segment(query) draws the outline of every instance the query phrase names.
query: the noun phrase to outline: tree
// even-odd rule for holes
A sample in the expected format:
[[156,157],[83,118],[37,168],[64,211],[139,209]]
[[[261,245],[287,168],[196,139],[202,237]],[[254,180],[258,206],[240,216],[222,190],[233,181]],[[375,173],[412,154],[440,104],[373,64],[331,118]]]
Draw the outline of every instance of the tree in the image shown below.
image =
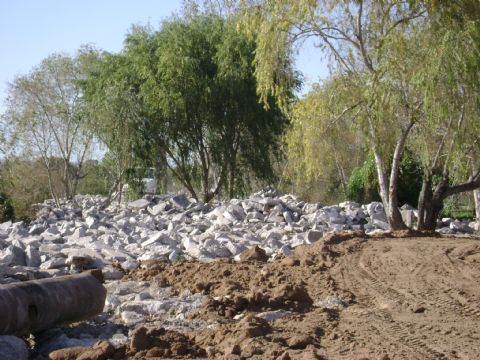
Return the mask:
[[[332,72],[337,76],[342,75],[349,79],[351,88],[356,90],[361,99],[359,106],[362,114],[360,127],[374,155],[381,198],[387,213],[387,217],[392,229],[405,229],[398,207],[398,181],[401,161],[407,142],[414,138],[427,138],[433,130],[448,127],[449,119],[460,112],[454,110],[436,124],[431,123],[435,115],[431,113],[424,85],[438,83],[440,72],[433,73],[419,65],[430,63],[432,50],[442,52],[442,42],[426,42],[422,34],[436,31],[429,22],[447,7],[436,1],[430,9],[421,1],[290,1],[263,1],[241,1],[244,27],[257,37],[257,45],[255,61],[259,93],[264,97],[272,93],[283,104],[284,90],[291,78],[279,71],[279,66],[285,57],[292,57],[293,46],[308,37],[313,37],[332,59]],[[471,32],[466,38],[456,44],[461,53],[451,52],[452,56],[457,56],[459,61],[450,63],[456,69],[468,68],[467,75],[478,74],[478,17],[460,24]],[[432,206],[433,211],[425,210],[434,218],[445,197],[459,191],[466,191],[479,186],[479,176],[475,175],[469,181],[455,185],[448,184],[451,176],[443,176],[436,197],[423,196],[424,205]],[[466,144],[464,136],[454,136],[452,148],[460,148]],[[448,34],[455,32],[461,39],[462,30],[456,31],[454,27],[436,22]],[[455,98],[462,97],[458,81],[448,85],[450,93],[457,92]],[[475,121],[469,118],[468,125],[462,121],[462,130],[456,134],[465,134],[465,129],[473,129]],[[459,11],[448,12],[447,17],[465,19]],[[431,153],[422,152],[423,157],[433,160]],[[438,137],[430,137],[429,142],[438,144]],[[467,0],[461,2],[473,7],[474,2]],[[357,104],[358,97],[354,96],[350,105]],[[452,161],[447,161],[447,168],[451,170]],[[387,175],[387,164],[391,164],[389,175]],[[473,85],[468,94],[479,86]],[[469,65],[460,66],[464,60]],[[429,229],[434,222],[429,220]],[[436,70],[447,68],[436,66]],[[471,134],[475,139],[476,133]]]
[[107,170],[108,169],[102,161],[94,160],[89,160],[85,162],[84,167],[85,176],[80,180],[78,187],[78,192],[81,194],[89,194],[108,195],[110,184],[111,186],[111,180],[109,176],[110,175]]
[[[244,3],[244,17],[248,29],[257,29],[256,73],[259,92],[264,95],[272,93],[283,103],[283,88],[290,82],[290,78],[278,71],[278,66],[285,56],[291,56],[294,44],[308,37],[314,37],[320,47],[328,51],[334,60],[332,70],[337,74],[341,74],[351,81],[352,89],[357,89],[362,99],[358,105],[362,108],[362,123],[360,127],[368,140],[375,158],[381,196],[390,225],[394,229],[405,228],[397,203],[398,172],[402,153],[408,136],[416,120],[420,104],[411,97],[408,78],[412,71],[406,71],[403,63],[397,63],[393,71],[386,71],[391,68],[393,59],[392,52],[397,56],[406,50],[403,46],[406,34],[414,29],[416,22],[424,13],[423,7],[407,4],[402,1],[377,2],[369,1],[349,1],[345,2],[331,1],[288,1],[276,2],[267,0],[259,2],[254,6]],[[392,156],[390,177],[386,173],[386,156]],[[352,110],[356,103],[351,103]]]
[[[83,99],[86,105],[85,110],[88,115],[87,125],[100,141],[106,146],[108,150],[102,163],[111,181],[111,186],[103,206],[108,206],[116,193],[120,203],[123,185],[127,182],[128,170],[134,168],[139,163],[135,144],[139,142],[139,127],[143,120],[142,113],[142,104],[138,91],[139,87],[137,79],[132,72],[132,65],[126,56],[111,54],[92,49],[86,49],[84,56],[89,57],[88,76],[80,82],[83,92]],[[151,158],[142,154],[146,159]]]
[[[350,93],[350,89],[344,78],[338,77],[314,86],[312,90],[294,104],[291,109],[291,124],[285,138],[287,145],[287,159],[286,174],[298,187],[305,186],[306,182],[320,182],[325,192],[319,200],[324,201],[342,201],[347,200],[348,182],[352,169],[360,165],[365,159],[365,151],[361,134],[352,124],[356,122],[359,115],[359,109],[352,111],[351,106],[358,108],[358,104],[349,104],[356,93]],[[338,191],[332,196],[331,192],[333,187],[337,187]]]
[[[225,187],[232,196],[241,177],[241,169],[247,169],[259,177],[267,178],[273,174],[270,157],[278,148],[277,138],[281,135],[286,124],[286,118],[271,100],[271,109],[265,110],[258,102],[252,64],[254,43],[237,33],[233,23],[214,15],[200,15],[186,18],[177,18],[164,22],[158,31],[142,27],[134,27],[127,37],[124,50],[120,54],[103,56],[102,63],[86,82],[88,98],[104,104],[109,102],[107,94],[110,88],[129,113],[124,119],[117,119],[121,123],[129,122],[133,124],[128,138],[133,140],[135,157],[145,159],[152,164],[160,160],[196,199],[200,198],[198,188],[203,201],[208,202]],[[105,68],[111,68],[118,76],[110,77]],[[122,102],[122,98],[133,99]]]
[[[85,128],[85,119],[82,107],[81,92],[77,82],[83,75],[81,70],[82,66],[77,58],[72,58],[66,55],[54,54],[44,60],[27,75],[18,76],[8,87],[7,109],[4,119],[12,134],[15,141],[14,149],[30,155],[32,159],[40,156],[47,172],[50,193],[58,205],[60,196],[70,199],[75,195],[79,180],[81,179],[83,162],[89,154],[92,142],[92,133]],[[60,194],[54,187],[52,175],[54,165],[52,161],[55,157],[60,157],[63,163],[62,176],[63,190]]]
[[[35,214],[32,208],[32,204],[42,202],[50,196],[48,179],[48,175],[42,159],[28,159],[12,156],[3,160],[0,167],[0,192],[5,194],[6,198],[13,209],[15,219],[20,220],[33,218]],[[58,159],[50,159],[51,171],[52,187],[58,189],[61,185],[61,176],[62,160]]]
[[424,117],[423,130],[417,133],[417,148],[421,149],[424,171],[422,190],[419,201],[419,229],[434,230],[445,199],[450,196],[463,192],[478,189],[480,185],[479,160],[476,155],[480,150],[480,136],[477,131],[480,126],[480,107],[478,101],[480,86],[480,62],[478,56],[480,52],[480,22],[475,14],[480,14],[480,4],[474,1],[466,0],[440,5],[433,3],[427,31],[418,36],[419,42],[436,45],[430,47],[431,56],[427,58],[419,72],[420,76],[419,86],[424,102]]
[[[312,90],[308,93],[293,106],[291,114],[291,126],[286,135],[289,156],[288,169],[302,181],[306,178],[312,181],[322,179],[324,189],[333,194],[325,194],[322,200],[327,199],[337,202],[349,199],[363,203],[380,200],[378,193],[378,178],[376,172],[375,161],[367,145],[367,140],[359,129],[359,125],[363,122],[362,117],[361,98],[356,91],[352,91],[347,78],[333,77],[321,84],[316,84]],[[416,206],[421,186],[422,168],[420,163],[414,157],[411,150],[407,150],[402,158],[399,171],[398,192],[399,204],[407,203]],[[329,199],[328,195],[335,195],[335,186],[339,190],[335,199]],[[391,165],[388,161],[386,168],[387,173]]]

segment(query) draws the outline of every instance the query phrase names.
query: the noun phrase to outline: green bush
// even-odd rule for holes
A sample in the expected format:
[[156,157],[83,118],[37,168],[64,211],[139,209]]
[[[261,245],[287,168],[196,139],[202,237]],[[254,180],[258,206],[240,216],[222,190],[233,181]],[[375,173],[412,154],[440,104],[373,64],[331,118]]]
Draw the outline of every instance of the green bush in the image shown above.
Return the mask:
[[399,178],[398,197],[400,205],[408,204],[418,208],[418,200],[420,192],[421,192],[423,176],[423,169],[420,163],[416,160],[414,158],[411,152],[407,150],[404,154],[401,162]]
[[[1,177],[0,191],[7,203],[5,209],[8,216],[13,216],[16,221],[29,221],[35,217],[35,212],[30,205],[42,202],[46,199],[50,198],[50,193],[48,187],[48,176],[40,160],[27,160],[20,158],[11,158],[3,161],[0,165],[0,179]],[[61,184],[61,180],[56,171],[54,169],[53,174],[53,186],[58,189]]]
[[[378,179],[374,159],[371,154],[361,167],[354,168],[349,178],[347,191],[349,199],[363,204],[375,201],[380,201],[379,188]],[[407,150],[405,152],[400,165],[400,170],[398,182],[398,201],[400,205],[407,204],[417,207],[418,203],[418,199],[422,185],[422,178],[423,172],[421,164],[413,158],[411,152]],[[391,172],[389,167],[387,173]]]
[[378,182],[375,164],[372,156],[369,156],[362,166],[353,169],[348,181],[347,192],[348,199],[362,204],[369,203],[373,201],[380,201],[380,198],[378,190]]
[[462,193],[460,194],[456,194],[446,199],[443,204],[443,208],[440,217],[447,217],[459,219],[464,219],[473,220],[475,217],[475,213],[474,202],[473,204],[471,193]]
[[95,160],[90,160],[85,162],[83,172],[85,174],[79,182],[78,186],[77,193],[86,194],[90,194],[107,195],[111,184],[111,180],[106,169],[104,165]]
[[7,196],[6,194],[2,193],[0,193],[0,223],[2,223],[11,220],[13,221],[15,218],[15,214],[13,206],[11,201]]

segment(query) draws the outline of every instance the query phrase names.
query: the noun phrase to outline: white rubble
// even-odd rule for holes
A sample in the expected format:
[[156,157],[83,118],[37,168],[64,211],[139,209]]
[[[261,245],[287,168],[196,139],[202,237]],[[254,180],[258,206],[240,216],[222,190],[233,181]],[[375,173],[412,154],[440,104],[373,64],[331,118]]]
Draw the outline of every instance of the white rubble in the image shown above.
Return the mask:
[[[204,298],[198,294],[175,295],[167,288],[162,288],[146,283],[121,280],[125,274],[157,260],[174,262],[183,259],[196,259],[202,261],[210,261],[216,258],[238,258],[240,253],[254,246],[260,246],[272,258],[282,254],[289,257],[296,246],[318,242],[327,232],[347,230],[362,230],[368,233],[385,232],[389,227],[382,203],[376,202],[364,205],[349,201],[331,206],[306,203],[292,195],[277,196],[272,192],[260,192],[243,199],[204,204],[182,195],[168,195],[150,196],[126,203],[114,203],[102,209],[104,199],[100,196],[79,196],[57,209],[51,200],[37,205],[37,217],[29,224],[21,222],[6,222],[0,225],[0,282],[9,283],[22,280],[17,274],[28,274],[28,279],[65,275],[93,268],[102,268],[108,293],[103,316],[116,326],[104,333],[95,335],[95,338],[68,336],[64,333],[55,334],[50,342],[50,349],[71,345],[92,344],[98,339],[105,339],[118,345],[126,341],[126,333],[119,330],[126,328],[131,329],[141,321],[161,321],[162,326],[182,327],[207,326],[200,320],[187,320],[189,314],[199,309]],[[445,218],[438,222],[438,231],[445,234],[470,233],[478,229],[478,223]],[[406,221],[414,226],[418,211],[405,205],[401,210]],[[268,321],[286,316],[290,313],[277,311],[261,314]],[[339,305],[334,301],[328,299],[316,305],[326,307]]]
[[[76,272],[91,268],[102,268],[111,279],[122,277],[119,268],[127,272],[137,269],[142,261],[159,260],[173,261],[184,258],[193,258],[203,261],[209,261],[218,257],[233,258],[248,248],[256,245],[261,247],[270,255],[290,253],[295,246],[317,242],[326,232],[348,230],[364,230],[367,234],[390,230],[382,203],[374,202],[364,205],[349,201],[331,206],[305,203],[292,195],[275,196],[273,192],[259,192],[247,198],[206,204],[190,199],[183,194],[152,196],[121,204],[115,203],[103,210],[101,206],[104,200],[101,196],[79,196],[57,209],[50,200],[38,205],[37,218],[28,225],[22,222],[6,222],[0,225],[0,265],[10,267],[15,266],[40,269],[58,274]],[[470,233],[476,230],[476,224],[447,218],[440,220],[438,230],[443,233]],[[411,206],[406,205],[400,210],[408,223],[414,225],[417,213]]]
[[280,309],[278,310],[270,311],[259,313],[255,317],[261,318],[267,321],[273,321],[287,317],[292,315],[293,313],[290,311]]

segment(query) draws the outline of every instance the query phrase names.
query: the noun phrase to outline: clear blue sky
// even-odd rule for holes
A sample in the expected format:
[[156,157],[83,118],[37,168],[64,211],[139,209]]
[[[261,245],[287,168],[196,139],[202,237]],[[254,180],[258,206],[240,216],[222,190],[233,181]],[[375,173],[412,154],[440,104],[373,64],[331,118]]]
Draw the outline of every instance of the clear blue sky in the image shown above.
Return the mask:
[[[6,94],[6,83],[12,81],[16,75],[27,73],[51,53],[62,52],[73,54],[82,44],[91,43],[102,49],[112,52],[120,50],[125,36],[132,24],[150,24],[157,28],[161,20],[181,10],[181,0],[59,0],[0,0],[0,113],[4,111],[4,101]],[[320,66],[319,53],[308,43],[300,52],[297,63],[298,69],[304,73],[310,81],[317,80],[319,76],[324,77],[326,73],[325,67]]]

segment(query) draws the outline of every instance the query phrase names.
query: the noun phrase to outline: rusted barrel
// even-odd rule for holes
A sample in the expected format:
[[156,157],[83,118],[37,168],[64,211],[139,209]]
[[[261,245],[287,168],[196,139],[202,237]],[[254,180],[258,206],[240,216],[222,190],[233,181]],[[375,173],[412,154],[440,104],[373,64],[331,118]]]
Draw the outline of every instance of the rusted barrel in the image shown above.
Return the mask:
[[106,290],[102,284],[103,276],[99,269],[74,275],[9,284],[0,286],[0,335],[25,335],[47,329],[55,325],[69,323],[87,319],[102,312],[104,307],[106,295]]

